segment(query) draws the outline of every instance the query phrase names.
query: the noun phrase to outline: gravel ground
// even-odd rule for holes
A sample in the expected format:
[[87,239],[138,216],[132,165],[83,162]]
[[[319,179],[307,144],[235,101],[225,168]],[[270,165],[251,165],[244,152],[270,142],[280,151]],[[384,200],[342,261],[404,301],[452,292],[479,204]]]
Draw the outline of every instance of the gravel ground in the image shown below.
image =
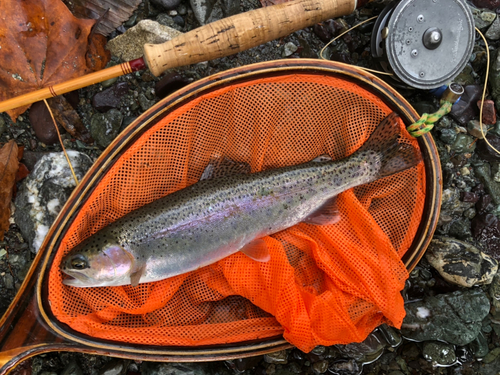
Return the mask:
[[[296,349],[244,360],[199,364],[154,364],[73,353],[51,353],[31,358],[15,369],[13,373],[40,375],[107,374],[141,373],[150,375],[213,374],[318,374],[323,373],[346,374],[500,374],[500,275],[495,276],[500,258],[500,157],[487,147],[477,130],[478,111],[477,104],[485,73],[485,44],[477,37],[471,61],[456,80],[467,87],[460,106],[454,106],[452,113],[438,122],[432,132],[440,154],[444,178],[443,205],[435,240],[428,256],[422,260],[411,274],[404,292],[408,315],[401,331],[386,327],[378,328],[364,343],[344,346],[318,347],[310,353],[303,353]],[[117,133],[165,95],[185,84],[221,71],[255,62],[291,57],[316,57],[325,43],[343,29],[379,13],[385,5],[383,1],[373,3],[352,15],[299,31],[286,37],[229,57],[168,71],[168,80],[154,77],[147,71],[130,74],[112,81],[79,90],[76,109],[85,126],[89,128],[96,142],[90,145],[77,141],[66,133],[63,137],[66,148],[83,152],[94,161]],[[21,233],[19,222],[14,220],[0,247],[0,275],[0,313],[4,312],[15,295],[34,257],[29,245],[31,240]],[[496,54],[500,36],[500,22],[496,16],[496,1],[476,1],[481,6],[491,6],[491,10],[474,10],[476,24],[487,35],[492,57],[492,70],[488,96],[492,121],[487,139],[500,146],[500,124],[497,120],[494,105],[499,109],[500,67]],[[0,143],[12,139],[25,146],[24,162],[32,172],[35,161],[48,152],[61,151],[59,144],[50,145],[44,140],[43,127],[36,136],[27,111],[18,118],[15,125],[4,113],[0,117]],[[113,38],[143,19],[158,20],[183,32],[199,26],[189,2],[182,0],[173,13],[157,5],[143,2],[128,22],[108,38]],[[332,59],[367,67],[376,67],[369,52],[372,22],[351,32],[330,47],[327,53]],[[420,113],[437,111],[439,101],[427,92],[399,87],[400,91]],[[454,251],[455,264],[474,268],[466,280],[450,269],[449,253]],[[243,11],[260,6],[257,2],[244,0],[239,8]],[[110,95],[118,96],[116,103],[106,108]],[[102,128],[103,119],[112,124],[113,130]],[[211,18],[218,18],[223,13],[214,11]],[[443,250],[449,255],[443,267]],[[110,65],[121,61],[114,55]],[[116,94],[106,90],[121,87]],[[411,329],[415,325],[421,328],[417,333]]]

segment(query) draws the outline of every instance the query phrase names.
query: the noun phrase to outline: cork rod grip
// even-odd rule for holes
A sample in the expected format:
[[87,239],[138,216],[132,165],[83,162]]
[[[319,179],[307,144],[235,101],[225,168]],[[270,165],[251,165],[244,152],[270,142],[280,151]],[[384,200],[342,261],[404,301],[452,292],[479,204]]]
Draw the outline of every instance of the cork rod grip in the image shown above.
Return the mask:
[[162,44],[145,44],[144,49],[144,57],[151,72],[157,76],[167,69],[196,63],[226,56],[237,53],[276,39],[324,20],[350,14],[356,9],[357,0],[293,0],[288,2],[250,11],[219,20],[188,32]]

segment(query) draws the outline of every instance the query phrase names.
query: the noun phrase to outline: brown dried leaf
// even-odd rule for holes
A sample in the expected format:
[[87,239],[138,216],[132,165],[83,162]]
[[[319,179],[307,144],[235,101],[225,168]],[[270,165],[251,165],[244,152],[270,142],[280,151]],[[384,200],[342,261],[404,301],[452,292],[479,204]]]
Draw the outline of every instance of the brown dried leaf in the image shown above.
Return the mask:
[[[0,101],[1,101],[80,76],[89,72],[85,58],[90,30],[95,21],[75,18],[61,0],[8,0],[0,2],[0,60]],[[6,112],[14,120],[30,106],[23,106]]]
[[105,48],[107,43],[107,38],[100,34],[92,33],[89,39],[89,43],[86,55],[86,62],[88,67],[93,71],[97,71],[105,68],[106,64],[110,61],[111,57],[110,51]]
[[92,144],[93,140],[87,128],[85,127],[78,114],[64,96],[58,96],[47,100],[47,101],[53,113],[55,119],[58,124],[64,127],[69,134],[83,142]]
[[19,163],[17,158],[18,154],[18,147],[14,140],[11,140],[0,149],[0,240],[3,240],[4,234],[9,228],[10,208],[11,199],[12,199],[13,188]]
[[[102,21],[97,26],[95,31],[100,34],[107,36],[131,17],[132,13],[137,9],[142,0],[70,0],[72,1],[65,0],[67,5],[75,16],[79,18],[83,18],[98,19],[102,17]],[[109,9],[108,14],[104,13]]]

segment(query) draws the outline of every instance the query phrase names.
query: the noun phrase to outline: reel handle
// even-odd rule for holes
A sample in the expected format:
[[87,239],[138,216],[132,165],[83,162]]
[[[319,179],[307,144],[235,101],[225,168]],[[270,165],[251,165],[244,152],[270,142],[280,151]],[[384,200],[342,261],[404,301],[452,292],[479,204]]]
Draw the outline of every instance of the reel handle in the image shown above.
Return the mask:
[[190,31],[162,44],[144,44],[144,58],[150,71],[157,77],[167,69],[210,60],[234,54],[273,40],[280,38],[324,20],[350,14],[359,6],[364,5],[368,1],[346,0],[295,0],[280,4],[257,9],[225,18]]

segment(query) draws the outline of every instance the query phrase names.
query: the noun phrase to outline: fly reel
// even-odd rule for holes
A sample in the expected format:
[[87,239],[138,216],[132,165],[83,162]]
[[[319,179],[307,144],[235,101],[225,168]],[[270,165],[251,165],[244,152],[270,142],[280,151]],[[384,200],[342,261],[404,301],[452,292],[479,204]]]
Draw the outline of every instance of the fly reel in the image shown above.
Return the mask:
[[464,0],[403,0],[392,2],[386,6],[376,21],[371,41],[371,49],[373,57],[379,61],[382,68],[389,73],[393,73],[396,81],[418,89],[433,89],[449,83],[460,73],[465,66],[472,52],[475,36],[473,18],[469,7]]

